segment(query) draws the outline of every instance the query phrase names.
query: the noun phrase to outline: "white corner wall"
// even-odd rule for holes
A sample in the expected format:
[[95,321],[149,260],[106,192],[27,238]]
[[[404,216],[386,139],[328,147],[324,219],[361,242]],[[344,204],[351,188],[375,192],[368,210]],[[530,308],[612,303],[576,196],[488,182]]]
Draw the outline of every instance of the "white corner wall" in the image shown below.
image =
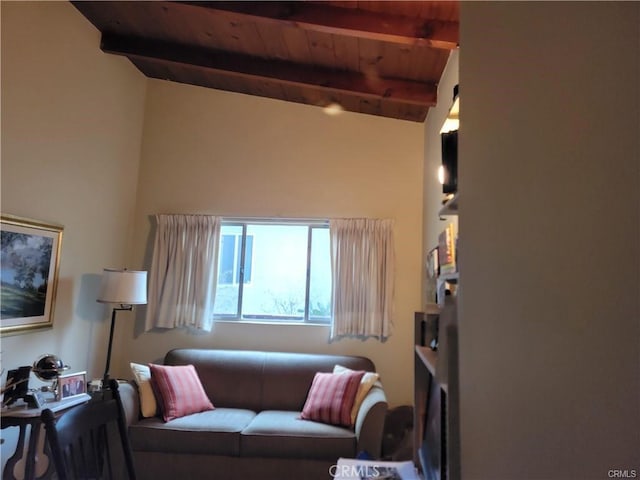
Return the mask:
[[160,81],[149,81],[137,208],[134,256],[140,267],[149,268],[153,240],[150,236],[150,216],[157,213],[203,213],[232,216],[249,216],[321,218],[338,217],[377,217],[395,219],[397,265],[394,334],[387,342],[343,340],[328,344],[329,327],[217,323],[211,333],[197,334],[183,330],[142,332],[142,311],[124,340],[127,354],[121,357],[120,366],[123,373],[127,371],[129,361],[153,361],[161,359],[169,349],[184,346],[359,354],[371,357],[380,371],[392,405],[412,403],[413,312],[420,308],[420,259],[422,223],[421,193],[423,137],[422,124],[349,113],[334,117],[325,115],[320,108]]
[[[1,362],[3,370],[31,364],[42,353],[56,353],[75,371],[86,371],[89,377],[101,376],[104,365],[110,313],[95,301],[103,267],[123,265],[130,246],[144,108],[145,80],[127,60],[103,54],[99,49],[100,34],[76,10],[69,2],[1,2],[2,89],[1,204],[2,212],[64,225],[59,281],[52,329],[1,338]],[[6,461],[10,441],[2,445],[2,458]],[[32,376],[33,385],[40,383]]]
[[461,11],[460,81],[462,96],[460,147],[461,234],[464,263],[461,274],[460,347],[462,470],[464,480],[603,479],[626,471],[626,478],[640,477],[640,100],[640,2],[519,2],[464,2]]

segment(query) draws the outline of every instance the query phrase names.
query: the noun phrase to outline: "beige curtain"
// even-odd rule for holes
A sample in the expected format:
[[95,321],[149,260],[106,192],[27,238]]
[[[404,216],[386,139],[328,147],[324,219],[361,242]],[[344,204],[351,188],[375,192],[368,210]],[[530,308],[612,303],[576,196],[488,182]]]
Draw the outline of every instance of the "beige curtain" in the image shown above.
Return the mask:
[[221,223],[221,217],[201,215],[156,215],[157,226],[152,263],[149,276],[149,286],[146,322],[146,330],[156,327],[163,328],[189,327],[210,332],[213,324],[213,311],[216,286],[217,260]]
[[332,319],[331,340],[346,336],[352,336],[364,338],[372,336],[384,341],[390,336],[392,325],[395,259],[394,254],[393,221],[386,219],[336,219],[330,221],[332,277]]

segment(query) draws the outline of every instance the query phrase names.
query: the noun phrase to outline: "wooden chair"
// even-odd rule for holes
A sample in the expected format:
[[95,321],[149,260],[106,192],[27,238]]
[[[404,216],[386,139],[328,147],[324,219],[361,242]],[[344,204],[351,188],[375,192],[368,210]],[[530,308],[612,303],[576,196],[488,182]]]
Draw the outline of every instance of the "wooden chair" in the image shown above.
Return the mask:
[[[46,409],[42,412],[41,417],[46,430],[46,437],[59,480],[121,479],[125,469],[130,480],[136,480],[132,453],[127,432],[124,412],[121,402],[116,379],[110,381],[110,391],[104,391],[104,400],[93,400],[85,404],[72,408],[57,418],[51,410]],[[115,444],[120,444],[124,468],[121,462],[116,461],[119,457]],[[120,441],[113,441],[117,436]]]

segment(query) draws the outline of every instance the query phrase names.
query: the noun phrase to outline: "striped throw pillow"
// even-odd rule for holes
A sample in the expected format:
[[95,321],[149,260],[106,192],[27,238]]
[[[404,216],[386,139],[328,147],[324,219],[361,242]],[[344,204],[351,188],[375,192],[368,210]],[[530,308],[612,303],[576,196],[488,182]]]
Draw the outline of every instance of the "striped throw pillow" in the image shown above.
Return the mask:
[[351,411],[360,382],[365,372],[361,370],[339,374],[318,372],[315,375],[300,418],[329,424],[350,427],[352,426]]
[[191,414],[215,409],[205,392],[198,375],[193,365],[175,366],[169,366],[149,364],[153,381],[161,398],[163,418],[165,422]]
[[[351,418],[352,424],[354,424],[361,405],[364,399],[373,386],[375,385],[379,378],[378,374],[374,372],[365,372],[358,387],[351,413]],[[332,373],[337,374],[354,371],[352,370],[340,365],[335,365]]]

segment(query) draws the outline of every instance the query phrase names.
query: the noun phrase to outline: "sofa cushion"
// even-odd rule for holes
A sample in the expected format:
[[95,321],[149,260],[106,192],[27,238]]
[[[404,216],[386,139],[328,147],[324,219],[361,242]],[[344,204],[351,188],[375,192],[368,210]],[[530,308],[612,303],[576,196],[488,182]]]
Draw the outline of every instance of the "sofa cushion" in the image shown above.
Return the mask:
[[[375,383],[378,382],[379,376],[376,372],[366,372],[365,373],[360,382],[351,412],[351,424],[354,425],[357,417],[357,414],[364,399]],[[333,373],[339,373],[352,372],[353,370],[340,365],[335,365]]]
[[154,392],[151,383],[151,374],[149,366],[131,362],[130,365],[139,392],[140,402],[140,412],[143,417],[154,417],[157,413],[157,404]]
[[352,371],[339,374],[327,373],[316,373],[301,415],[303,419],[313,420],[334,425],[352,426],[351,413],[357,391],[365,371]]
[[375,371],[375,366],[368,358],[352,356],[277,352],[270,352],[266,355],[263,377],[263,404],[261,410],[294,410],[301,411],[307,398],[309,389],[314,377],[317,372],[332,372],[335,365],[339,364],[354,370]]
[[173,349],[165,355],[164,363],[168,365],[180,365],[193,364],[195,367],[205,391],[212,400],[216,407],[239,408],[257,411],[261,410],[262,384],[265,353],[208,349]]
[[175,366],[167,366],[150,364],[152,378],[161,398],[163,419],[167,421],[187,415],[213,409],[215,409],[204,390],[197,373],[193,365]]
[[269,410],[260,412],[242,432],[241,437],[241,456],[295,458],[313,460],[335,460],[340,457],[356,457],[356,435],[351,429],[300,419],[300,411],[285,411]]
[[193,414],[165,422],[158,418],[147,418],[131,425],[129,429],[130,440],[134,451],[148,451],[174,453],[208,454],[236,456],[240,454],[240,432],[248,426],[256,415],[253,411],[239,409],[217,408],[213,410]]
[[175,349],[168,352],[163,360],[166,365],[179,365],[194,364],[205,390],[216,407],[241,408],[257,411],[268,410],[290,410],[301,411],[305,402],[310,385],[316,372],[332,372],[335,365],[339,364],[354,370],[375,371],[375,366],[370,359],[363,357],[340,355],[208,349]]

